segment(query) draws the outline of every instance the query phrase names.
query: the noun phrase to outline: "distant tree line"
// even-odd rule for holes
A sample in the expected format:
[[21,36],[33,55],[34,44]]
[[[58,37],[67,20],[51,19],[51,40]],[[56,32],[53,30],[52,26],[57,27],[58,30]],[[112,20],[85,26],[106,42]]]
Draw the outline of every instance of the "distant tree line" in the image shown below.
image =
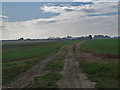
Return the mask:
[[95,39],[120,39],[120,36],[112,37],[111,37],[107,35],[97,35],[91,36],[93,35],[88,35],[88,36],[74,37],[70,36],[62,37],[63,38],[57,37],[50,37],[46,39],[31,39],[29,38],[25,39],[22,37],[16,40],[1,40],[4,41],[33,41],[46,40],[82,40]]

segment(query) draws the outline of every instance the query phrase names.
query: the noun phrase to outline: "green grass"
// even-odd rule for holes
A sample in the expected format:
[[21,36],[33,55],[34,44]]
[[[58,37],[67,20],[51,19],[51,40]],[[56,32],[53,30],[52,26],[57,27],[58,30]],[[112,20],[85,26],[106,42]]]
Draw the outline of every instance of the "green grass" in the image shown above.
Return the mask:
[[[118,88],[118,63],[114,62],[109,62],[111,61],[104,63],[95,62],[97,63],[82,63],[80,64],[80,68],[82,69],[84,73],[88,74],[89,81],[90,80],[94,82],[96,82],[96,83],[95,87],[98,88]],[[82,44],[81,47],[82,50],[85,51],[91,52],[98,55],[106,55],[117,56],[118,54],[118,39],[91,39],[93,40],[89,40]]]
[[66,49],[65,47],[60,54],[55,57],[52,61],[48,62],[46,66],[45,67],[44,72],[45,70],[45,74],[41,75],[43,76],[38,76],[34,77],[34,82],[33,83],[29,83],[25,88],[58,88],[59,87],[57,83],[58,81],[58,80],[62,79],[62,75],[58,72],[61,72],[63,70],[64,64],[64,59],[68,51],[67,47]]
[[94,40],[89,40],[81,45],[81,48],[86,51],[89,51],[94,53],[103,54],[114,55],[118,55],[118,40],[116,39],[92,39]]
[[3,61],[2,68],[3,66],[2,71],[2,83],[5,84],[12,79],[21,73],[32,67],[42,60],[58,51],[65,45],[69,45],[77,42],[79,41],[61,41],[59,42],[26,42],[22,43],[24,42],[19,43],[21,42],[11,43],[3,43],[3,52],[2,63]]
[[45,70],[54,72],[57,71],[57,72],[62,70],[64,66],[64,61],[63,60],[66,54],[67,50],[68,49],[64,50],[64,52],[59,55],[51,61],[47,63],[46,68],[45,66]]
[[88,78],[92,81],[96,82],[96,83],[95,87],[98,88],[118,88],[118,64],[116,63],[108,63],[104,64],[96,63],[84,63],[80,65],[80,68],[82,68],[83,72],[87,74],[88,74]]
[[3,63],[6,62],[14,61],[23,59],[35,57],[37,56],[37,57],[41,54],[45,53],[49,53],[50,51],[55,50],[53,49],[59,50],[60,47],[65,45],[67,44],[71,44],[77,41],[62,41],[60,42],[45,42],[43,43],[39,42],[35,43],[37,42],[33,43],[35,42],[31,43],[26,43],[28,42],[24,43],[22,43],[16,44],[18,43],[8,44],[3,44],[3,55],[2,60],[3,58]]
[[58,86],[56,83],[56,81],[60,80],[62,77],[63,76],[57,73],[47,73],[47,74],[40,76],[38,76],[34,77],[34,83],[31,83],[24,88],[57,88]]

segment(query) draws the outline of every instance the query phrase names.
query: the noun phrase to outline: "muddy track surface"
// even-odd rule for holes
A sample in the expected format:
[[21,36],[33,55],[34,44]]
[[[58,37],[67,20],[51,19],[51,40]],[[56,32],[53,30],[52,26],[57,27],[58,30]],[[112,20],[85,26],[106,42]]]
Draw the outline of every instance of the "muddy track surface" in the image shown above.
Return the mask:
[[35,66],[23,73],[22,73],[8,83],[7,85],[3,86],[3,88],[23,88],[31,81],[33,81],[33,78],[36,76],[40,75],[44,70],[45,65],[55,57],[62,52],[60,51],[50,57],[44,60],[43,60]]
[[66,57],[64,65],[64,68],[62,72],[63,77],[62,80],[61,79],[58,83],[60,88],[94,88],[95,84],[94,82],[89,81],[87,75],[82,72],[79,67],[79,60],[78,62],[76,55],[79,53],[76,53],[76,50],[79,50],[80,43],[81,44],[86,41],[83,41],[75,45],[70,46],[69,49],[70,47],[68,55]]

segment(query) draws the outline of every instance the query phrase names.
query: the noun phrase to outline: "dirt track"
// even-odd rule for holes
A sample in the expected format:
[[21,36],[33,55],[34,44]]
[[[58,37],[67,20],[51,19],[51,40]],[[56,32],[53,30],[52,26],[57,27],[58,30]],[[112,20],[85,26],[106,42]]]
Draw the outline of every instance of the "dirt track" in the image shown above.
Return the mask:
[[[64,65],[64,70],[62,72],[63,77],[62,80],[61,79],[58,83],[61,89],[62,88],[95,88],[95,82],[93,82],[89,81],[87,75],[83,73],[81,69],[79,67],[81,63],[85,63],[86,62],[91,63],[95,62],[100,63],[115,62],[118,62],[118,58],[112,58],[100,56],[97,56],[92,53],[88,52],[83,52],[85,51],[80,50],[80,45],[86,41],[82,41],[82,42],[76,44],[71,46],[70,48],[69,46],[69,52],[67,56],[66,57]],[[75,51],[74,49],[75,47]]]
[[37,65],[23,73],[18,76],[9,82],[7,85],[3,86],[3,88],[24,88],[29,82],[33,80],[34,76],[37,76],[41,74],[44,70],[45,65],[55,57],[62,52],[60,51],[50,57],[44,60],[43,60]]
[[78,62],[76,55],[79,53],[76,53],[76,50],[79,50],[80,43],[81,44],[86,41],[82,41],[84,42],[81,42],[75,45],[73,45],[70,47],[69,47],[70,49],[68,55],[66,57],[64,65],[64,68],[62,72],[63,77],[62,80],[58,81],[60,82],[58,83],[60,88],[94,88],[95,83],[94,82],[90,82],[87,77],[88,76],[83,73],[82,72],[79,67],[79,60]]

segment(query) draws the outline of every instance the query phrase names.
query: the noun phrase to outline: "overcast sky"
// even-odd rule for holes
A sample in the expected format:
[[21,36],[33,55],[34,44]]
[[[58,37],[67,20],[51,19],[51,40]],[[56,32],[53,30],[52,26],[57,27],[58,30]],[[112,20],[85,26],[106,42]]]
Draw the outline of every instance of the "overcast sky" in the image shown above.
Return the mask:
[[80,36],[101,34],[113,36],[117,36],[118,34],[118,3],[112,2],[102,3],[104,2],[95,3],[97,2],[83,3],[58,3],[37,3],[31,2],[33,3],[26,2],[28,3],[3,3],[3,15],[0,15],[3,19],[3,26],[2,24],[3,30],[2,28],[3,34],[3,39],[16,39],[21,37],[26,38],[39,38],[58,37],[62,37],[70,35],[75,37]]

